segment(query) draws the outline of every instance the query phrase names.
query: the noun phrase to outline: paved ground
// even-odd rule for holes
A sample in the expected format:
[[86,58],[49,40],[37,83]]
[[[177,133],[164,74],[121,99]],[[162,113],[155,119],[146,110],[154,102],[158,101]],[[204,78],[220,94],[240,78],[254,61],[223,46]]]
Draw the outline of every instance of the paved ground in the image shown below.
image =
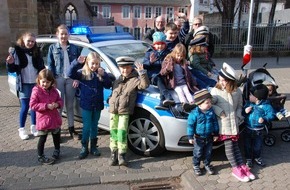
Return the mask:
[[[129,152],[130,163],[128,167],[112,167],[108,165],[108,160],[110,155],[109,148],[109,137],[108,132],[101,132],[99,139],[102,155],[99,159],[90,156],[86,159],[80,161],[77,157],[80,150],[80,142],[67,139],[61,146],[61,160],[51,166],[42,166],[37,163],[37,159],[36,147],[38,139],[31,136],[30,140],[22,141],[18,136],[18,120],[19,104],[17,99],[9,92],[7,84],[7,77],[3,71],[0,75],[0,184],[0,189],[53,189],[57,188],[74,190],[81,189],[140,189],[140,182],[156,181],[165,184],[172,183],[173,189],[282,189],[290,189],[290,150],[289,143],[283,142],[280,138],[281,130],[271,132],[275,134],[277,139],[275,146],[264,148],[263,156],[268,166],[264,168],[254,167],[253,172],[259,179],[246,183],[238,182],[231,174],[228,162],[225,157],[223,148],[214,151],[213,164],[218,174],[211,176],[205,175],[198,177],[194,176],[192,170],[192,160],[191,153],[167,152],[159,157],[141,157]],[[275,58],[254,58],[252,63],[254,68],[260,67],[266,62],[268,62],[268,68],[270,72],[275,78],[279,85],[279,91],[289,96],[290,90],[290,57],[285,58],[280,58],[278,65]],[[215,59],[218,68],[224,60],[239,70],[241,59]],[[49,137],[45,149],[47,155],[52,154],[53,146],[51,137]],[[285,122],[278,122],[277,125],[282,125],[289,126]],[[290,109],[290,102],[286,101],[286,108]],[[80,129],[81,123],[76,122],[76,127]],[[68,135],[66,131],[61,135],[67,137]],[[146,183],[147,189],[150,189],[150,183]],[[27,119],[27,126],[30,126],[30,121]]]

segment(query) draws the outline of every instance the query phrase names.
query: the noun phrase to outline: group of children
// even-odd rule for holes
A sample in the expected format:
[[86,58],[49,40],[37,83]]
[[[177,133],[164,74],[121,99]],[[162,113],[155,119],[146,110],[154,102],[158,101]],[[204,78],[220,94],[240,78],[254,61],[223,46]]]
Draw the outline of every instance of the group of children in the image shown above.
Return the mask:
[[[127,147],[127,132],[129,117],[133,113],[138,90],[146,89],[151,82],[160,88],[160,104],[156,105],[155,109],[166,109],[176,103],[170,95],[169,90],[173,89],[177,94],[184,109],[190,105],[195,108],[189,112],[187,133],[190,144],[194,144],[193,157],[194,171],[196,175],[203,175],[200,166],[202,159],[206,170],[209,174],[214,174],[214,169],[211,163],[213,141],[223,141],[225,145],[225,153],[232,167],[232,174],[238,179],[245,182],[256,178],[250,171],[253,159],[260,167],[265,165],[261,157],[262,141],[262,131],[266,123],[274,119],[276,113],[267,99],[269,92],[267,86],[260,84],[250,89],[249,101],[243,104],[242,93],[238,86],[236,72],[231,66],[224,63],[220,71],[214,70],[214,65],[209,61],[204,66],[198,65],[193,60],[202,59],[197,52],[196,45],[200,43],[205,46],[201,51],[206,56],[206,36],[201,39],[194,39],[199,43],[193,42],[189,54],[193,59],[189,63],[186,48],[178,39],[178,30],[175,24],[170,23],[165,26],[165,32],[154,32],[153,37],[153,43],[144,56],[144,64],[136,63],[133,58],[124,56],[115,59],[122,75],[112,82],[107,73],[100,67],[100,56],[94,52],[90,52],[86,57],[80,56],[72,62],[70,68],[66,68],[68,77],[79,81],[80,97],[80,105],[82,109],[83,129],[81,142],[82,146],[79,156],[80,160],[86,158],[89,153],[96,156],[101,154],[97,147],[98,137],[98,123],[101,111],[104,107],[103,88],[112,88],[112,93],[109,99],[110,125],[110,148],[111,152],[110,165],[127,165],[126,157]],[[63,101],[56,89],[56,80],[52,71],[48,69],[43,69],[39,73],[30,98],[30,108],[36,112],[36,127],[40,136],[38,143],[38,162],[45,164],[51,164],[60,157],[60,129],[62,121],[59,111],[63,106]],[[216,78],[213,85],[198,83],[199,77],[195,77],[189,66],[195,70],[201,67],[200,72],[209,77],[215,74]],[[44,156],[44,146],[49,132],[51,132],[55,149],[51,159]],[[239,134],[239,127],[242,122],[245,127],[244,139],[246,164],[244,164],[238,144]],[[205,33],[206,28],[201,29]],[[136,69],[132,68],[135,64]],[[278,109],[277,113],[282,111]]]

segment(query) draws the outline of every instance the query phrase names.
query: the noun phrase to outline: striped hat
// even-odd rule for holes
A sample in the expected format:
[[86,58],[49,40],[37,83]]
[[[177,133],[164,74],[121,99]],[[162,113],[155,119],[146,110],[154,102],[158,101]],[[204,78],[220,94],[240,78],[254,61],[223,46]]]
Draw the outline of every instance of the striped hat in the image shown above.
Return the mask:
[[117,57],[116,60],[118,66],[121,66],[134,65],[135,59],[131,57],[125,56],[120,56],[122,57]]
[[199,105],[205,101],[206,99],[211,98],[212,98],[212,97],[208,90],[207,89],[203,89],[201,90],[200,90],[194,93],[194,100],[196,105]]
[[233,81],[237,80],[236,76],[236,72],[231,66],[224,62],[222,67],[219,72],[219,75],[226,79],[233,80]]

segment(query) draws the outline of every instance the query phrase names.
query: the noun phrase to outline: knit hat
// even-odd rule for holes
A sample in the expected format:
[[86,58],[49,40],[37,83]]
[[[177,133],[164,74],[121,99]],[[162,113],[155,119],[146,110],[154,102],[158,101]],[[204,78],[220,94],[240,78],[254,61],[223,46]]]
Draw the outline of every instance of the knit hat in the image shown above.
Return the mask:
[[195,35],[204,34],[209,34],[209,28],[206,26],[201,26],[197,28],[194,32],[193,37],[197,36]]
[[212,97],[208,90],[207,89],[203,89],[201,90],[200,90],[194,93],[194,100],[196,105],[199,105],[205,101],[206,99],[211,98],[212,98]]
[[161,43],[166,44],[166,35],[162,32],[155,32],[152,36],[153,40],[153,44],[156,44]]
[[236,74],[235,68],[234,70],[231,66],[224,62],[222,67],[219,72],[219,75],[223,77],[224,78],[235,81],[236,79],[237,81]]
[[120,56],[122,57],[117,57],[116,60],[118,66],[121,66],[134,65],[135,59],[131,57],[125,56]]
[[268,88],[263,84],[259,84],[251,88],[250,89],[250,93],[254,96],[259,100],[263,100],[267,99],[268,95]]
[[201,37],[191,40],[189,44],[190,46],[193,45],[201,45],[208,46],[208,45],[206,41],[206,36],[201,36]]

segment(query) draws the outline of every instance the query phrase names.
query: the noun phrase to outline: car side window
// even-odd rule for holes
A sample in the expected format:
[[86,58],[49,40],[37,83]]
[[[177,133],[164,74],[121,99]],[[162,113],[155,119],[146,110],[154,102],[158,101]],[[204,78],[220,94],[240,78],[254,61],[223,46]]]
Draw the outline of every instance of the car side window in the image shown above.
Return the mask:
[[47,66],[47,60],[48,50],[50,45],[54,43],[39,43],[37,44],[40,49],[41,53],[45,66]]

